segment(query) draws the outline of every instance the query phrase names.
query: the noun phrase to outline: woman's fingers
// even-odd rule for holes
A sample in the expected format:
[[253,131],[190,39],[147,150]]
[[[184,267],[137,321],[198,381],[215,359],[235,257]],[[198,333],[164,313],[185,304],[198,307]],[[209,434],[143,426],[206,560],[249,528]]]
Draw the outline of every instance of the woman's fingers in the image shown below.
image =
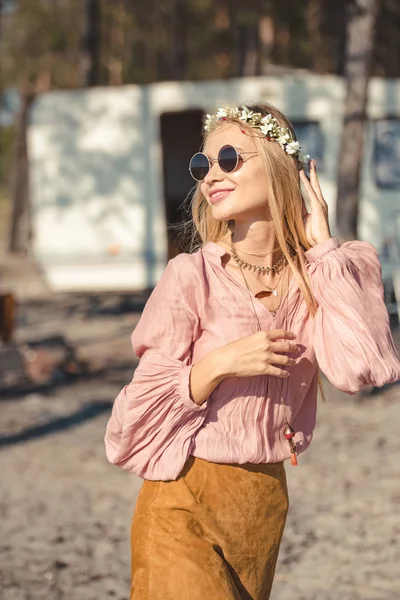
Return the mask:
[[[275,330],[270,330],[266,332],[264,332],[264,337],[265,337],[270,341],[274,341],[280,339],[295,339],[297,335],[293,332],[288,330],[282,329],[273,329]],[[261,332],[259,332],[262,336]],[[257,335],[259,334],[255,334],[253,335]]]
[[310,160],[309,162],[310,174],[310,180],[312,188],[318,199],[320,202],[325,203],[320,186],[317,174],[316,167],[316,161],[314,160]]
[[276,376],[277,377],[286,378],[290,377],[291,373],[290,372],[285,370],[286,369],[281,369],[270,365],[268,369],[268,375]]
[[305,201],[304,195],[302,194],[301,193],[302,209],[302,217],[303,219],[309,214],[307,208]]
[[270,347],[270,351],[271,351],[275,353],[280,352],[284,352],[297,353],[298,351],[298,347],[296,343],[294,342],[278,341],[276,342],[271,342]]
[[285,365],[289,365],[293,366],[298,363],[297,362],[295,358],[289,357],[285,355],[275,354],[273,354],[271,359],[270,364],[275,365],[273,364]]
[[301,171],[300,172],[300,177],[308,196],[310,200],[315,202],[319,200],[317,195],[311,182],[308,178],[303,170]]

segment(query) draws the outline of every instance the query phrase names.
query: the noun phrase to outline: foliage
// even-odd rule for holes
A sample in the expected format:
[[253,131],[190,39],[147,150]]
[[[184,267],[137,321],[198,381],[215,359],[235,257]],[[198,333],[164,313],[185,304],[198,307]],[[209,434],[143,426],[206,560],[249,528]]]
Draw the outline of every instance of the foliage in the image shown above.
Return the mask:
[[81,9],[79,0],[21,0],[16,3],[16,9],[3,15],[0,48],[2,56],[2,68],[3,86],[24,86],[31,85],[35,86],[39,82],[40,86],[55,88],[68,87],[79,84],[76,76],[81,35],[81,30],[79,26]]
[[[272,65],[308,69],[312,71],[343,74],[347,10],[352,0],[275,0],[219,0],[98,0],[100,8],[100,62],[99,85],[146,82],[174,79],[211,79],[268,73]],[[15,11],[9,11],[2,15],[1,43],[3,80],[7,85],[32,85],[41,89],[73,88],[82,85],[82,71],[85,0],[17,0]],[[373,64],[373,74],[395,77],[400,76],[400,9],[398,0],[382,0],[382,7],[378,22],[377,42]]]

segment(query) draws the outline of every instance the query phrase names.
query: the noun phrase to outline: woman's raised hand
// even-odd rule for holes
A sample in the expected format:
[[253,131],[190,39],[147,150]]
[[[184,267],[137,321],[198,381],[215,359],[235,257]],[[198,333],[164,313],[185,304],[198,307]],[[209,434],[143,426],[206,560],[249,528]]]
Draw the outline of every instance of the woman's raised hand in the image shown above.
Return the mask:
[[286,367],[295,365],[297,360],[280,353],[284,352],[290,352],[298,354],[298,349],[295,343],[287,340],[294,340],[296,336],[293,332],[282,329],[261,331],[234,341],[220,347],[216,353],[216,359],[219,363],[218,369],[223,377],[244,377],[260,375],[271,375],[283,378],[290,376],[290,372],[280,366]]
[[310,201],[311,213],[308,213],[303,199],[303,211],[302,211],[304,226],[307,239],[311,247],[328,240],[331,236],[328,218],[328,206],[322,194],[316,171],[316,160],[309,160],[310,180],[302,169],[300,172],[300,177]]

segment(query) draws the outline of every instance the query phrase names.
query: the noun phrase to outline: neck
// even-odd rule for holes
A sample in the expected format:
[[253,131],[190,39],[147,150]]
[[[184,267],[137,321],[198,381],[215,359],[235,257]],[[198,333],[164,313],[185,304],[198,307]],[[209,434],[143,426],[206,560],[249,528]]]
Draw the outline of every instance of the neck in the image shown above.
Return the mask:
[[279,247],[275,235],[275,231],[271,222],[267,222],[263,221],[258,223],[254,222],[248,227],[241,227],[239,223],[235,223],[234,233],[229,237],[239,254],[243,256],[249,263],[266,266],[271,266],[281,258],[282,252]]

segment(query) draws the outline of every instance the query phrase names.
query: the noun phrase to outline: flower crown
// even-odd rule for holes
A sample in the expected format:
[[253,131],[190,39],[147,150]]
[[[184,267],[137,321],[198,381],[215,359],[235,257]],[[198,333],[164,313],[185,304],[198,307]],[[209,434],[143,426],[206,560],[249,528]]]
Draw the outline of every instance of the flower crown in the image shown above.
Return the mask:
[[281,126],[276,118],[271,113],[264,116],[260,113],[249,110],[244,104],[240,107],[234,107],[218,108],[217,113],[213,115],[207,114],[204,123],[204,131],[210,131],[216,123],[222,121],[235,118],[247,123],[252,127],[260,129],[268,141],[275,141],[281,146],[286,153],[295,157],[301,165],[305,165],[310,158],[310,155],[301,152],[301,146],[291,133],[290,129]]

